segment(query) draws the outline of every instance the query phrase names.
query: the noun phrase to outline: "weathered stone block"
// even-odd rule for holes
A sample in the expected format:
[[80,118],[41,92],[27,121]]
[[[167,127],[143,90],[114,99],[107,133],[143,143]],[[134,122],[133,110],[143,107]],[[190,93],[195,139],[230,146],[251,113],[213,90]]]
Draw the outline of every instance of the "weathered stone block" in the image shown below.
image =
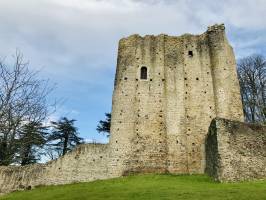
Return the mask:
[[206,141],[206,173],[213,177],[216,181],[224,182],[239,181],[257,179],[266,179],[266,126],[227,120],[225,119],[217,118],[212,121]]

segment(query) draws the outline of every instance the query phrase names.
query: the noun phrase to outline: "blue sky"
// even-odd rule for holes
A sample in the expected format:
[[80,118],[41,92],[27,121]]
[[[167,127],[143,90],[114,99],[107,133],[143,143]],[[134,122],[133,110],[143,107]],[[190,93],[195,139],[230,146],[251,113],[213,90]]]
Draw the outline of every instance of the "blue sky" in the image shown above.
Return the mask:
[[164,0],[29,0],[0,0],[0,58],[10,58],[18,48],[23,53],[25,58],[30,61],[30,68],[41,71],[41,77],[50,79],[51,83],[56,83],[56,88],[51,97],[64,101],[50,118],[55,120],[63,115],[77,120],[76,124],[82,137],[86,138],[88,141],[95,140],[99,142],[107,142],[106,137],[97,133],[95,129],[99,120],[104,118],[104,113],[111,111],[112,92],[115,72],[118,40],[123,37],[136,33],[143,35],[165,33],[171,35],[179,35],[185,33],[203,33],[209,25],[217,23],[225,23],[228,37],[235,51],[236,57],[240,58],[255,53],[266,54],[266,0],[260,0]]

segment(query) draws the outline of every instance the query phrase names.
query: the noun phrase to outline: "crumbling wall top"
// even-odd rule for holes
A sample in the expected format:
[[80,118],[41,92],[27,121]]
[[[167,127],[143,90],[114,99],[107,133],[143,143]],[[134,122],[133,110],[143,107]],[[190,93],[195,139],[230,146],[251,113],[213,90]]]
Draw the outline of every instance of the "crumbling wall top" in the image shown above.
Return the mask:
[[138,34],[134,34],[127,36],[129,37],[125,37],[119,40],[121,41],[119,42],[131,40],[142,39],[156,37],[167,37],[184,38],[196,36],[201,36],[206,34],[207,33],[224,32],[225,28],[225,26],[222,22],[222,24],[215,24],[211,26],[208,27],[207,31],[201,34],[196,34],[186,33],[181,35],[173,36],[166,34],[162,33],[158,35],[148,35],[142,36]]
[[207,32],[211,32],[224,31],[225,30],[225,26],[222,22],[222,24],[216,24],[212,26],[209,26],[207,30]]

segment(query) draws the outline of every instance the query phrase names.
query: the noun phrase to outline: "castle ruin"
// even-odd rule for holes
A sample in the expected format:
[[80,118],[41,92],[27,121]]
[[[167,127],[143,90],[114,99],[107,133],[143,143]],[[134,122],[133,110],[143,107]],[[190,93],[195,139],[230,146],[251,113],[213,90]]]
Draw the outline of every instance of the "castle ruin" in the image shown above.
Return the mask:
[[[233,50],[226,37],[224,25],[214,25],[201,35],[186,34],[181,36],[170,36],[162,34],[157,36],[148,35],[144,37],[134,35],[121,39],[119,44],[116,75],[112,103],[111,135],[109,144],[83,144],[59,159],[43,164],[39,164],[22,167],[14,166],[0,167],[0,193],[29,188],[39,185],[52,185],[112,178],[134,173],[147,173],[200,174],[205,172],[212,176],[219,181],[234,181],[266,177],[266,127],[260,126],[259,128],[241,123],[244,119],[239,87],[236,70],[236,64]],[[238,171],[233,168],[241,166]],[[241,141],[244,145],[236,145]],[[250,165],[246,171],[246,164]]]
[[182,173],[203,173],[205,166],[205,140],[211,120],[217,117],[235,120],[244,121],[243,112],[237,75],[235,58],[232,48],[229,44],[225,35],[225,29],[223,25],[217,25],[208,28],[207,32],[200,35],[194,35],[186,34],[179,37],[163,35],[142,37],[137,34],[120,40],[119,45],[117,67],[113,97],[112,120],[110,144],[114,153],[115,162],[122,174],[129,172],[159,172]]

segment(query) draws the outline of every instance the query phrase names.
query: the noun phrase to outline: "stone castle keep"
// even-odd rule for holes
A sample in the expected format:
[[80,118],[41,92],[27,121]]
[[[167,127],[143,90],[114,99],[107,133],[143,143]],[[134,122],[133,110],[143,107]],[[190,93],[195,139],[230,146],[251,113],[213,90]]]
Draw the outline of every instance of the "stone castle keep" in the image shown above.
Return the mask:
[[[237,76],[235,59],[233,51],[226,38],[223,26],[215,26],[209,28],[207,32],[201,35],[185,35],[178,37],[163,35],[141,37],[137,34],[119,41],[118,60],[113,99],[112,125],[110,145],[118,151],[113,154],[117,158],[126,156],[126,160],[120,163],[123,172],[142,171],[155,171],[177,173],[203,173],[205,168],[204,143],[211,120],[216,117],[243,121],[243,113]],[[141,73],[145,73],[143,78]]]
[[205,172],[219,181],[235,181],[266,177],[266,127],[243,123],[244,118],[233,50],[226,38],[224,25],[214,25],[201,35],[186,34],[181,36],[160,35],[156,36],[149,35],[144,37],[134,35],[121,39],[119,43],[117,66],[113,96],[112,109],[111,135],[109,144],[91,144],[81,145],[63,157],[45,164],[38,164],[21,167],[16,166],[0,167],[0,194],[16,190],[30,188],[41,185],[61,184],[117,177],[133,173],[145,173],[150,172],[159,173],[188,174],[195,173],[200,174]]

